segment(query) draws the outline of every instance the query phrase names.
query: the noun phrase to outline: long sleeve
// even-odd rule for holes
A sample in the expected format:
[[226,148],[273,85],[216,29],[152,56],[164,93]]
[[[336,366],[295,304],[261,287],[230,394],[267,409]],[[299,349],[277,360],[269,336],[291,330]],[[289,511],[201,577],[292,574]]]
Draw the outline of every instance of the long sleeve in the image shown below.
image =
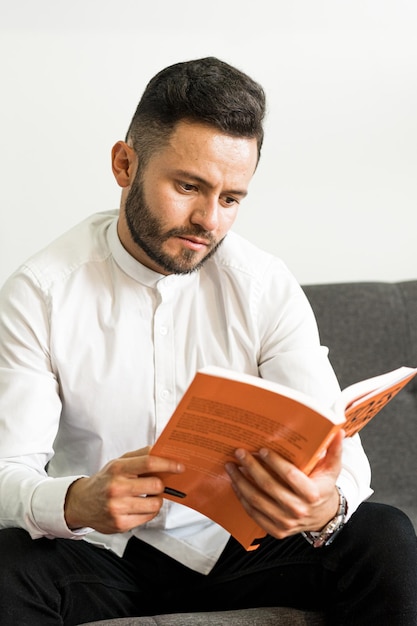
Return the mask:
[[33,538],[44,536],[73,537],[83,533],[74,533],[69,530],[64,519],[64,500],[69,485],[77,477],[68,475],[55,480],[47,476],[46,467],[53,455],[53,443],[59,427],[61,408],[58,383],[51,366],[48,336],[48,317],[42,293],[22,273],[7,282],[0,294],[0,390],[1,406],[0,435],[0,527],[15,526],[26,528]]

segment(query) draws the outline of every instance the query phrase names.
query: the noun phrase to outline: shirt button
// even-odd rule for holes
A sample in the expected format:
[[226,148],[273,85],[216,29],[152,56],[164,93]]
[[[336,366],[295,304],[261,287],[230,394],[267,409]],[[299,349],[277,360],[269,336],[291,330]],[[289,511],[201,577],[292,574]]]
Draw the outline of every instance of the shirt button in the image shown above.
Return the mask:
[[161,326],[160,329],[160,334],[164,336],[165,335],[167,335],[168,331],[167,327],[165,326]]
[[162,391],[161,394],[160,393],[162,399],[164,400],[168,399],[170,394],[169,390],[166,389]]

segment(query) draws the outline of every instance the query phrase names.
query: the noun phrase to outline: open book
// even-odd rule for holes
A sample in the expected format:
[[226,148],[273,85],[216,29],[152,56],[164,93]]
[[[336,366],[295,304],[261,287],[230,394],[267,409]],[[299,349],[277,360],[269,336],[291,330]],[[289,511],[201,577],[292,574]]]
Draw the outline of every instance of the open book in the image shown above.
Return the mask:
[[185,473],[161,475],[166,485],[164,496],[199,511],[226,529],[248,550],[255,549],[265,533],[247,514],[234,493],[224,466],[227,461],[235,461],[234,452],[239,446],[256,453],[262,446],[273,449],[309,475],[324,453],[336,431],[343,428],[348,436],[355,434],[417,374],[417,368],[401,367],[388,373],[355,383],[342,391],[334,407],[326,407],[312,397],[290,388],[258,377],[213,366],[198,371],[171,418],[152,449],[152,454],[178,460],[186,466]]

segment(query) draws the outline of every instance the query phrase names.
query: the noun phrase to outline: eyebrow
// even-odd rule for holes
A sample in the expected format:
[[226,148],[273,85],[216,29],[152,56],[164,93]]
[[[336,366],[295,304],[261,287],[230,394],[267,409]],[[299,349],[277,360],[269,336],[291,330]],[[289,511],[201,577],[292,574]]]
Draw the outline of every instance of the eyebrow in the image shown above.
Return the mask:
[[[213,188],[208,181],[201,177],[189,171],[179,169],[181,170],[175,170],[175,175],[190,180],[197,182],[209,188]],[[228,189],[224,193],[238,196],[242,198],[246,197],[248,193],[247,190],[237,189]]]

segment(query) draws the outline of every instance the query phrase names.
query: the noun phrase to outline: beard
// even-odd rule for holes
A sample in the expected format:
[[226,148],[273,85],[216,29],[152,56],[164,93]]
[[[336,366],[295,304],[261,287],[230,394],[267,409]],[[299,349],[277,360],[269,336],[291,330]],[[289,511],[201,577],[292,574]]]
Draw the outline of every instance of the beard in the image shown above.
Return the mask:
[[[153,215],[150,208],[145,199],[140,169],[138,169],[125,203],[125,213],[127,225],[131,236],[136,245],[140,247],[152,261],[168,273],[181,274],[190,273],[197,270],[213,255],[224,239],[216,241],[211,232],[205,230],[197,225],[186,227],[180,227],[164,231],[163,221]],[[208,250],[203,259],[199,258],[197,251],[185,249],[174,255],[163,252],[163,244],[172,237],[199,237],[208,242]]]

